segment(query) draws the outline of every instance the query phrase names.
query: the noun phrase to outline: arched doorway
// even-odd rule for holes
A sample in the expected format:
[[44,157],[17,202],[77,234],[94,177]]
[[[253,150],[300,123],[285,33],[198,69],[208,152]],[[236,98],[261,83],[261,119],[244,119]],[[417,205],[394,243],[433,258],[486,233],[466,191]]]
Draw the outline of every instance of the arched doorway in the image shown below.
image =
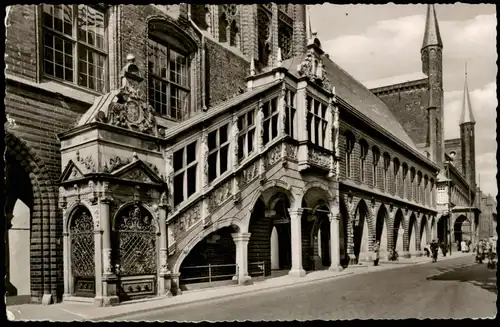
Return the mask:
[[236,269],[236,247],[231,234],[238,232],[238,228],[231,226],[227,226],[219,229],[209,234],[194,246],[186,257],[182,262],[180,268],[180,286],[182,291],[191,288],[207,286],[213,283],[217,283],[233,279],[237,274]]
[[361,199],[356,210],[355,216],[352,222],[353,226],[354,250],[355,257],[357,262],[370,260],[369,245],[369,235],[367,217],[369,213],[365,202]]
[[420,232],[421,238],[421,249],[424,249],[427,244],[431,242],[430,241],[428,233],[429,233],[428,228],[428,224],[427,217],[424,215],[421,220]]
[[285,197],[279,197],[276,201],[273,207],[274,211],[274,215],[272,218],[272,227],[270,243],[270,252],[271,269],[278,270],[287,270],[291,269],[291,230],[288,209],[290,206],[288,199]]
[[448,226],[447,221],[448,217],[446,216],[441,216],[438,221],[437,226],[437,236],[439,244],[441,244],[442,241],[445,245],[446,244],[448,243],[447,238],[447,234]]
[[380,257],[387,257],[388,244],[387,239],[388,241],[387,234],[387,220],[388,216],[387,211],[385,205],[381,205],[377,214],[376,223],[376,235],[375,239],[380,243]]
[[404,240],[403,242],[404,230],[403,222],[404,217],[402,212],[401,209],[398,209],[395,216],[394,220],[393,229],[393,243],[395,249],[398,253],[400,257],[403,253],[404,249]]
[[149,211],[140,205],[135,204],[124,207],[117,213],[114,223],[112,263],[115,268],[115,272],[120,281],[119,286],[119,294],[120,301],[124,301],[157,295],[158,267],[158,245],[159,229],[154,219]]
[[454,226],[454,241],[457,242],[473,240],[472,239],[471,224],[469,219],[464,215],[460,215],[455,221]]
[[70,270],[71,276],[70,289],[72,295],[86,297],[95,297],[95,254],[94,231],[94,226],[92,216],[86,207],[78,206],[75,210],[71,217],[69,228],[70,246]]
[[414,214],[413,213],[410,217],[408,229],[408,233],[409,233],[408,237],[409,243],[408,250],[411,255],[416,255],[417,253],[417,235],[418,231],[417,229],[416,218]]
[[339,205],[340,217],[339,225],[340,249],[340,263],[343,268],[347,267],[349,263],[350,259],[348,253],[348,229],[347,229],[349,217],[348,211],[344,201],[343,197],[340,197]]

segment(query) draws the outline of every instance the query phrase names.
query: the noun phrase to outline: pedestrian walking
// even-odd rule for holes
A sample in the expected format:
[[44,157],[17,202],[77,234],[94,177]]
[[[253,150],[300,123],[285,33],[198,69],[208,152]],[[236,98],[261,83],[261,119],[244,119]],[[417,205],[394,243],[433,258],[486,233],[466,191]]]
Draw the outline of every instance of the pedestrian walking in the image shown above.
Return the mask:
[[430,257],[430,253],[431,253],[430,249],[430,245],[431,244],[427,243],[424,248],[425,255],[428,257]]
[[438,252],[438,244],[436,240],[433,240],[430,246],[431,246],[432,260],[432,262],[437,262]]
[[377,240],[373,247],[374,257],[374,266],[378,266],[379,260],[379,258],[380,242],[378,241]]
[[466,245],[467,247],[465,240],[461,240],[463,241],[459,244],[462,246],[460,246],[462,253],[465,253],[466,251]]

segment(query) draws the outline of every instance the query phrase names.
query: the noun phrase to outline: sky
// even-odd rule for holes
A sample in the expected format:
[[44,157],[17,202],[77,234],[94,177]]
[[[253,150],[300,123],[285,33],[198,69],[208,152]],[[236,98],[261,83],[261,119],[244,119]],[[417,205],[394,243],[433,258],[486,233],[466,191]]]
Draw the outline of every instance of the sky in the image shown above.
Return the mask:
[[[496,163],[496,109],[497,105],[496,90],[497,59],[496,44],[496,5],[484,4],[435,4],[443,45],[444,130],[446,139],[459,137],[459,122],[463,95],[465,62],[467,62],[469,92],[476,122],[476,182],[480,174],[480,186],[484,193],[497,196]],[[368,86],[379,84],[381,79],[387,85],[405,80],[417,79],[422,76],[420,54],[424,31],[427,5],[397,5],[393,4],[379,5],[344,5],[325,4],[308,6],[313,31],[317,32],[323,48],[335,62],[357,79]]]

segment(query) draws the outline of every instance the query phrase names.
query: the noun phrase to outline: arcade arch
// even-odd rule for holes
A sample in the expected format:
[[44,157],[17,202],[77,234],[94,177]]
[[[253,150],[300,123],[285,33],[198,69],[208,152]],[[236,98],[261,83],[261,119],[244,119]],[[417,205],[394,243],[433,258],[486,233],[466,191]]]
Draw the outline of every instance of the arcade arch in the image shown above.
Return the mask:
[[380,242],[380,257],[386,257],[388,249],[388,239],[387,230],[388,226],[387,222],[388,218],[388,214],[385,205],[381,205],[378,211],[376,219],[376,231],[375,240]]

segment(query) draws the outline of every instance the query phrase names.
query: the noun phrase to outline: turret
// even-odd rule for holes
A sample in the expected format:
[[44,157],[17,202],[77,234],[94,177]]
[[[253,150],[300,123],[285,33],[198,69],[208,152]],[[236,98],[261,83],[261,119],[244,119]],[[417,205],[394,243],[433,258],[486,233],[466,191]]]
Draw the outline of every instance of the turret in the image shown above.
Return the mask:
[[442,73],[442,52],[443,46],[439,30],[439,27],[434,5],[430,4],[427,8],[427,13],[424,37],[421,50],[422,72],[428,76],[429,86],[428,121],[428,127],[427,142],[431,159],[442,169],[444,158],[444,128]]
[[463,92],[462,110],[460,118],[460,132],[462,148],[462,162],[463,172],[470,186],[474,189],[475,187],[475,177],[476,173],[475,168],[475,122],[470,99],[467,80],[467,65],[465,69],[464,94]]

